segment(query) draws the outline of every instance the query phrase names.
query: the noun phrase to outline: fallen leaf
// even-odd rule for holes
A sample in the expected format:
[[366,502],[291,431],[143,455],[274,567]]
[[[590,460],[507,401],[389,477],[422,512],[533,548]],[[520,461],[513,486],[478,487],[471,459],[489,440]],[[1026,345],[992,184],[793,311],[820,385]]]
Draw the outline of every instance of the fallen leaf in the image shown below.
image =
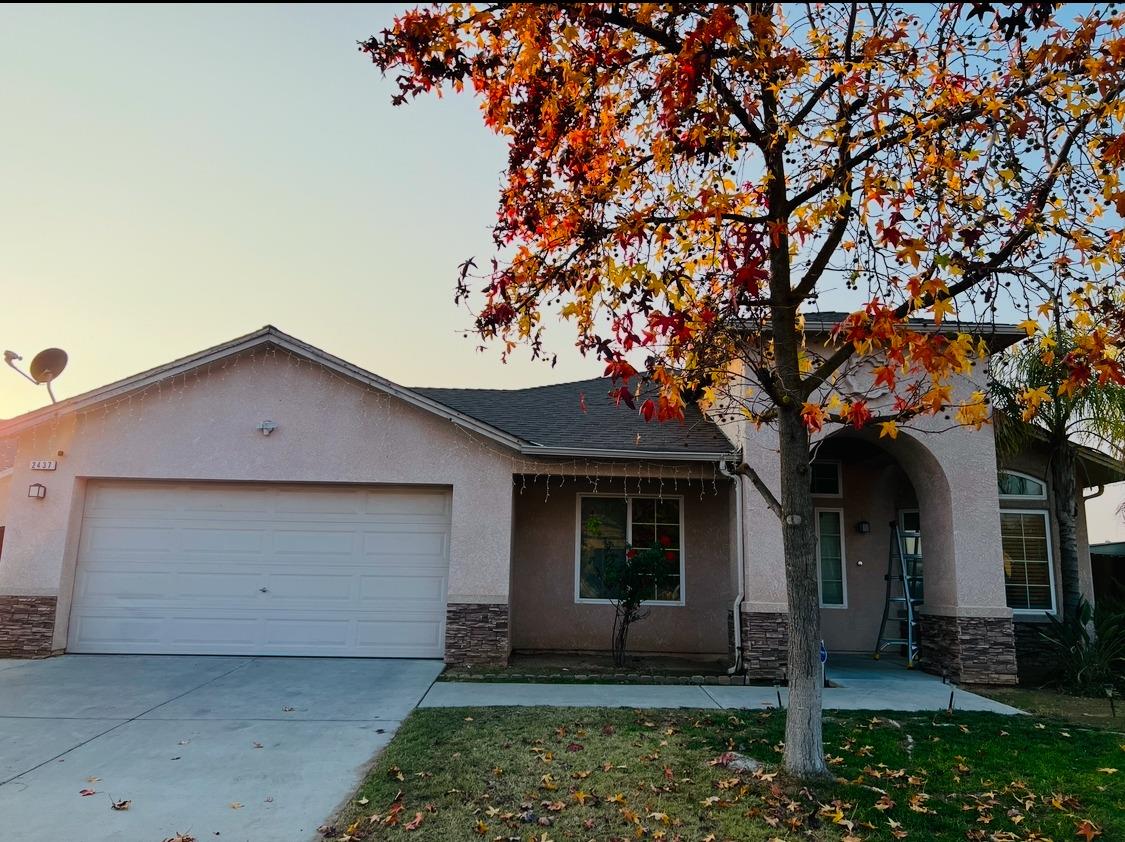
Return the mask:
[[230,802],[230,808],[235,810],[240,809],[245,805],[239,802]]
[[572,753],[579,752],[584,750],[584,746],[574,742],[572,742],[567,745],[566,750]]
[[91,775],[86,778],[87,783],[93,783],[100,782],[102,779],[99,777]]
[[367,805],[369,803],[369,799],[365,796],[364,797],[360,799],[355,802],[361,806]]
[[285,704],[282,708],[283,713],[284,712],[294,712],[296,708],[286,705]]
[[1115,768],[1103,767],[1096,770],[1109,775],[1115,774],[1119,771]]
[[79,794],[84,797],[91,796],[97,793],[92,789],[87,788],[80,790]]
[[111,802],[111,809],[117,811],[125,811],[129,809],[131,805],[131,800],[117,800]]
[[413,831],[418,829],[423,823],[425,815],[423,812],[416,812],[415,817],[410,821],[403,825],[403,829],[407,831]]
[[251,746],[255,749],[261,749],[265,746],[260,742],[254,741]]
[[1076,826],[1076,831],[1075,835],[1084,837],[1089,842],[1095,838],[1102,835],[1101,830],[1086,818]]
[[177,833],[175,836],[164,839],[163,842],[196,842],[196,838],[188,834]]

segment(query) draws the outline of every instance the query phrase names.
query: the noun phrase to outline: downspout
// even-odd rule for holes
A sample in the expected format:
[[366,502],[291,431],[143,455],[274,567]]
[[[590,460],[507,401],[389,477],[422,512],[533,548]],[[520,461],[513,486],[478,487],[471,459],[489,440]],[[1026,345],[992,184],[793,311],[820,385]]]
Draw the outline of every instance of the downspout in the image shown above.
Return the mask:
[[743,660],[741,630],[741,606],[744,600],[745,573],[744,562],[744,519],[743,496],[743,478],[741,474],[732,473],[727,467],[726,463],[720,461],[718,465],[721,473],[734,483],[736,514],[736,535],[735,562],[737,573],[737,593],[733,604],[732,615],[734,650],[735,656],[733,665],[728,669],[728,674],[733,675],[741,671]]

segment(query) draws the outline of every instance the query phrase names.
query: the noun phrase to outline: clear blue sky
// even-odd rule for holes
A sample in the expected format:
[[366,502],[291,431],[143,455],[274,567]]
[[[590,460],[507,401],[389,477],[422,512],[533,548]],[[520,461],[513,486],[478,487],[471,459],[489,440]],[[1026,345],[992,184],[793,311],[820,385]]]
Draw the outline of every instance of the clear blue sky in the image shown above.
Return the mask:
[[[389,104],[391,89],[354,43],[388,25],[399,6],[0,7],[0,107],[4,151],[0,160],[0,344],[29,356],[50,344],[66,348],[72,359],[58,386],[60,396],[71,395],[270,324],[401,383],[434,385],[517,386],[600,375],[596,362],[576,357],[567,327],[558,330],[554,345],[565,357],[556,370],[521,360],[503,367],[495,351],[481,355],[458,333],[472,321],[451,302],[457,263],[468,256],[486,257],[505,149],[484,127],[470,97],[426,98],[397,110]],[[0,371],[0,418],[41,405],[47,396],[10,372]]]

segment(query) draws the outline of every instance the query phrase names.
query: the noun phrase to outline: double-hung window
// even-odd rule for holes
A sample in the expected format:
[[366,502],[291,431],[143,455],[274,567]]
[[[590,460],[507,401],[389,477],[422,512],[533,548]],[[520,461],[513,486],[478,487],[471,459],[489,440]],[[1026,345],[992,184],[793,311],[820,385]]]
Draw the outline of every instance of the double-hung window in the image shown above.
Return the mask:
[[1053,565],[1049,513],[1045,508],[1011,508],[1023,501],[1032,506],[1031,501],[1046,501],[1046,483],[1033,477],[1009,471],[1001,471],[998,476],[998,488],[1001,500],[1000,516],[1005,588],[1008,607],[1017,612],[1055,612]]
[[642,550],[659,547],[661,560],[646,586],[646,602],[683,605],[683,510],[681,497],[579,495],[578,500],[578,535],[576,559],[576,601],[606,601],[616,597],[608,583],[614,581],[613,566],[623,564],[628,546]]

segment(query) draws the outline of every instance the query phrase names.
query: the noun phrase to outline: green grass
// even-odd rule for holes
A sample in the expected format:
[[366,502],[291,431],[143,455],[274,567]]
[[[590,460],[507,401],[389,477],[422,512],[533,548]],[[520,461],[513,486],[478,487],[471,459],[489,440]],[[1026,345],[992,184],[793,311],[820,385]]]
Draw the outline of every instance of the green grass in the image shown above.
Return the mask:
[[[1090,821],[1104,842],[1125,839],[1125,747],[1119,734],[1069,728],[1056,720],[963,713],[953,715],[838,713],[826,715],[825,740],[836,782],[806,788],[776,773],[784,722],[782,714],[766,712],[642,711],[591,709],[466,708],[417,710],[405,723],[327,835],[333,839],[472,840],[795,840],[892,840],[1073,840],[1082,821]],[[765,774],[737,773],[713,762],[729,750],[767,762]],[[1098,769],[1123,767],[1116,775]]]

